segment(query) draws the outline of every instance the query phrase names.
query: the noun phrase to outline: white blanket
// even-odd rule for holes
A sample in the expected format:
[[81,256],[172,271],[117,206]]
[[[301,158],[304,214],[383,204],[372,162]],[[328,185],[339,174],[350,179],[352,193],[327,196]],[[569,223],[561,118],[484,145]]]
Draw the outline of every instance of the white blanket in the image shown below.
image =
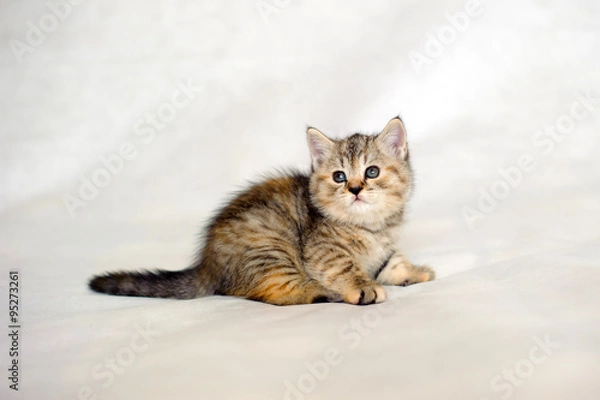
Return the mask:
[[[266,1],[195,2],[57,0],[49,2],[4,2],[0,7],[0,131],[1,141],[0,240],[2,321],[0,398],[5,399],[474,399],[597,399],[600,388],[600,157],[599,8],[593,2],[560,0],[549,4],[533,1],[472,3],[463,1]],[[105,296],[88,291],[89,276],[108,270],[146,268],[180,269],[187,266],[198,246],[196,233],[231,191],[277,166],[307,168],[306,123],[338,137],[355,131],[376,132],[398,112],[406,122],[417,184],[403,231],[402,247],[411,260],[436,268],[438,280],[409,287],[389,287],[387,303],[362,307],[338,304],[279,307],[233,298],[214,297],[185,301]],[[19,271],[18,328],[9,328],[9,271]],[[13,359],[18,361],[18,392],[9,387]],[[18,357],[9,356],[12,330],[18,329]]]

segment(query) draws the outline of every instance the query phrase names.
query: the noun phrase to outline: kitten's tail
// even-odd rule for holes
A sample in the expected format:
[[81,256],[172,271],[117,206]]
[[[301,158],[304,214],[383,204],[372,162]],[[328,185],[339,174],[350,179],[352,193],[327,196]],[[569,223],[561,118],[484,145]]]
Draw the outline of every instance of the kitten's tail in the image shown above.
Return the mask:
[[164,270],[133,272],[117,272],[94,276],[89,282],[89,286],[93,291],[115,295],[168,298],[185,299],[191,299],[199,296],[199,280],[198,273],[196,268],[189,268],[181,271],[168,271]]

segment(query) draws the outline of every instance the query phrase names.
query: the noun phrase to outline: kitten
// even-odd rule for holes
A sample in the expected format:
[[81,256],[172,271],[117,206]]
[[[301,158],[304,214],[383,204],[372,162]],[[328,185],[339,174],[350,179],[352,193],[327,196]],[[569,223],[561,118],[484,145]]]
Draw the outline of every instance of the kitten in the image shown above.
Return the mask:
[[413,183],[404,124],[398,116],[389,122],[380,134],[373,136],[355,134],[343,140],[332,140],[316,129],[308,127],[307,136],[312,162],[311,174],[293,173],[263,181],[244,191],[218,212],[205,231],[205,243],[194,265],[182,271],[118,272],[94,277],[88,285],[95,291],[118,295],[188,299],[211,295],[231,295],[278,305],[305,304],[326,301],[341,301],[353,304],[368,304],[384,302],[387,294],[382,285],[405,285],[433,280],[436,274],[429,267],[413,266],[395,247],[395,231],[402,221],[405,204],[411,194]]

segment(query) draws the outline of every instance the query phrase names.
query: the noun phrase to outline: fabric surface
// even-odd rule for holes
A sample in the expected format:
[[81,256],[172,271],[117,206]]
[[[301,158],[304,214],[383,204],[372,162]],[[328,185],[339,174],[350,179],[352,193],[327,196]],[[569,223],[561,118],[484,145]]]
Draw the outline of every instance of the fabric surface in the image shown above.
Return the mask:
[[[517,2],[415,1],[261,1],[195,2],[56,0],[31,2],[4,1],[0,6],[0,140],[0,275],[3,309],[0,320],[8,331],[9,271],[19,270],[19,392],[9,389],[10,336],[1,335],[2,399],[463,399],[596,399],[600,388],[597,377],[600,357],[600,75],[600,6],[592,1]],[[118,269],[154,268],[179,269],[188,265],[196,250],[202,225],[233,191],[277,167],[309,168],[304,132],[307,124],[338,137],[357,131],[376,132],[400,112],[406,124],[417,185],[402,230],[401,247],[412,261],[434,267],[438,280],[409,287],[388,287],[388,302],[364,307],[336,304],[278,307],[234,298],[212,297],[187,301],[106,296],[90,292],[85,284],[92,274]]]

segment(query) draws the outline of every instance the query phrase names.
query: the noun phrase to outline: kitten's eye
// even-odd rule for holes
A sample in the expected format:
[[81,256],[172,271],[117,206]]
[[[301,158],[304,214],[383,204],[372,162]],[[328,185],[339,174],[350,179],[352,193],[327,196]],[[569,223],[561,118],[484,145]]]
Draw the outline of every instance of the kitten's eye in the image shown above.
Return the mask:
[[373,179],[378,177],[380,172],[379,168],[375,166],[371,166],[366,169],[365,176],[367,178]]
[[340,171],[337,171],[333,173],[333,180],[337,183],[342,183],[346,181],[346,176],[344,172]]

